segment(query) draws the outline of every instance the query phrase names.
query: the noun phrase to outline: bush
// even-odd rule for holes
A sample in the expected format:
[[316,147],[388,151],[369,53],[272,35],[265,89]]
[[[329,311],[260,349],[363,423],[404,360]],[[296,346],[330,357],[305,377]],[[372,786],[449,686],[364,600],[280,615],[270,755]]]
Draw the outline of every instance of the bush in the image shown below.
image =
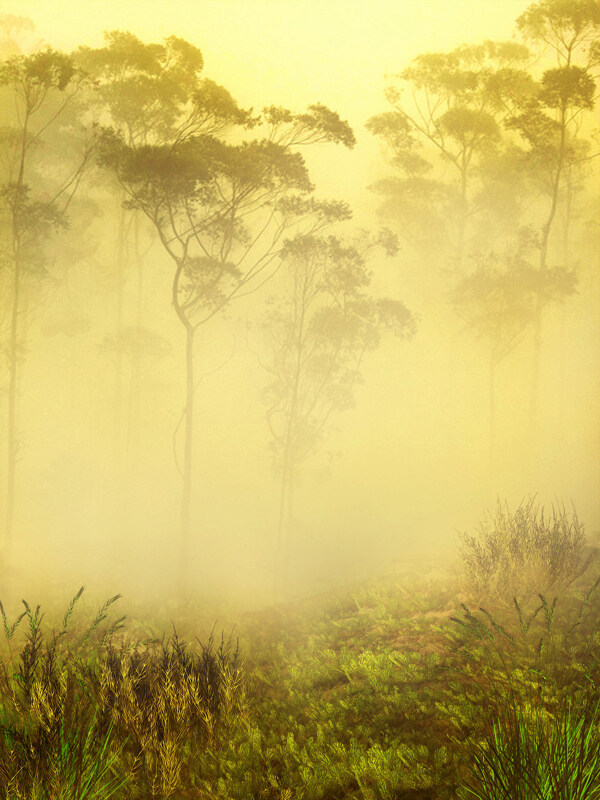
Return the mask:
[[592,553],[583,561],[585,540],[584,528],[575,511],[569,512],[562,506],[553,506],[549,515],[531,497],[512,513],[506,504],[498,503],[495,516],[491,515],[479,525],[476,536],[462,533],[460,553],[467,585],[471,591],[507,598],[519,591],[543,591],[551,588],[558,591],[570,585],[586,571],[596,554]]

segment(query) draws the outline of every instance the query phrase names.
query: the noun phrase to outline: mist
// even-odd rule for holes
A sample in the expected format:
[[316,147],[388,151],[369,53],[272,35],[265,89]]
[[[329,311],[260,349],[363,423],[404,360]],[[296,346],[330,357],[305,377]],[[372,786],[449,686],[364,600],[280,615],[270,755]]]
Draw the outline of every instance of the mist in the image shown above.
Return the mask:
[[[562,159],[558,179],[519,127],[502,129],[497,150],[521,160],[516,173],[493,173],[491,152],[475,149],[462,239],[452,161],[424,140],[401,151],[431,161],[431,171],[401,173],[401,180],[437,180],[429,206],[421,183],[411,197],[405,182],[400,201],[384,187],[398,171],[397,138],[368,121],[393,110],[385,92],[420,54],[449,52],[490,40],[524,42],[514,22],[531,4],[519,0],[476,2],[242,2],[40,2],[7,0],[1,19],[6,57],[30,56],[48,46],[65,53],[104,48],[103,31],[129,32],[146,46],[177,36],[202,52],[202,76],[225,87],[241,109],[282,106],[299,116],[318,103],[338,115],[324,141],[299,147],[318,201],[341,201],[352,211],[315,232],[303,218],[288,235],[333,237],[353,253],[314,256],[315,267],[364,269],[364,282],[345,290],[354,305],[352,336],[334,351],[345,353],[338,383],[330,384],[333,367],[323,379],[329,404],[316,421],[320,434],[289,451],[291,427],[269,428],[269,407],[276,427],[288,400],[267,400],[275,368],[282,393],[294,353],[282,354],[287,311],[299,308],[290,270],[295,253],[280,254],[229,302],[203,300],[209,319],[194,329],[192,452],[185,545],[181,550],[189,393],[186,400],[186,330],[173,306],[174,265],[120,158],[144,144],[143,138],[122,141],[99,162],[94,151],[82,171],[61,225],[45,234],[21,295],[14,395],[10,387],[11,280],[8,268],[15,230],[3,209],[1,429],[3,524],[6,528],[9,475],[15,470],[10,541],[3,532],[7,594],[77,588],[140,599],[178,595],[184,561],[189,592],[199,597],[254,608],[313,594],[410,565],[448,561],[455,556],[457,531],[473,531],[499,501],[514,507],[534,495],[541,505],[575,507],[590,539],[600,528],[600,365],[597,112],[583,102],[569,106],[573,147]],[[92,123],[117,128],[105,107],[96,111],[86,94],[77,117],[41,136],[25,180],[45,203],[78,165]],[[523,275],[536,268],[556,271],[556,283],[514,300],[508,267]],[[477,270],[509,279],[499,294],[475,295],[492,306],[460,305]],[[527,40],[532,53],[518,66],[539,82],[557,60],[549,48]],[[6,80],[1,89],[7,127],[23,124]],[[261,126],[222,133],[229,146],[263,137]],[[11,139],[4,136],[2,184],[16,181]],[[315,295],[330,287],[319,313],[337,306],[329,272],[315,283]],[[333,322],[311,346],[338,369],[328,348]],[[207,288],[193,276],[179,286],[179,303],[191,320],[184,293]],[[377,315],[368,298],[393,302],[394,324]],[[278,557],[284,560],[285,591],[272,592]],[[247,245],[242,235],[222,263],[231,264]],[[387,253],[376,238],[383,227],[397,243]],[[247,236],[254,236],[264,221],[249,217]],[[412,83],[397,100],[411,108]],[[10,402],[15,402],[13,442],[8,427]],[[556,211],[547,224],[553,200],[549,184],[557,185]],[[556,117],[561,108],[548,104],[543,112]],[[226,287],[241,286],[232,269]],[[520,249],[525,229],[533,243]],[[357,141],[348,146],[345,124]],[[262,259],[270,245],[256,245]]]

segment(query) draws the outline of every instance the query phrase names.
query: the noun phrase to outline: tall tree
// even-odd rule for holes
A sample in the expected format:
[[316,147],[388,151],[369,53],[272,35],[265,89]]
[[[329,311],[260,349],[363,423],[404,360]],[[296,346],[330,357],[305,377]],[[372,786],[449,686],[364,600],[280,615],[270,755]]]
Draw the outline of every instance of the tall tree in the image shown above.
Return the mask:
[[372,117],[367,124],[368,129],[386,143],[395,175],[377,182],[371,187],[385,198],[381,209],[387,220],[394,220],[400,231],[419,250],[425,249],[443,262],[450,258],[459,272],[479,221],[483,221],[489,231],[490,208],[501,214],[507,223],[514,222],[515,213],[514,202],[506,204],[507,191],[500,196],[487,190],[490,178],[508,172],[514,182],[513,153],[503,133],[503,124],[521,98],[533,92],[533,82],[526,70],[529,52],[525,46],[517,43],[487,41],[480,45],[464,45],[448,53],[428,53],[418,56],[386,90],[386,97],[393,110]]
[[[283,108],[267,107],[260,119],[239,108],[226,90],[209,81],[193,86],[171,127],[169,139],[164,142],[162,124],[153,144],[128,145],[118,130],[106,131],[100,163],[112,170],[128,197],[126,207],[141,210],[156,228],[161,244],[174,267],[171,295],[172,304],[186,334],[186,398],[184,420],[184,452],[182,461],[181,562],[183,577],[188,563],[191,528],[195,379],[194,375],[196,332],[236,298],[255,290],[271,277],[277,267],[279,254],[287,235],[299,226],[314,231],[349,214],[344,204],[317,202],[310,196],[313,189],[299,146],[328,142],[340,142],[351,148],[355,141],[351,130],[335,113],[320,105],[311,106],[306,114],[294,114]],[[244,132],[260,123],[265,137],[248,139]]]
[[[105,47],[93,49],[84,46],[76,52],[77,62],[94,77],[94,87],[89,93],[88,106],[100,118],[108,118],[127,146],[132,147],[173,141],[203,126],[200,104],[193,111],[189,101],[194,92],[207,92],[213,85],[201,75],[204,63],[201,51],[178,37],[170,36],[162,43],[145,43],[129,32],[113,31],[105,34]],[[114,411],[115,457],[118,464],[125,454],[134,459],[138,431],[135,424],[140,406],[142,371],[148,344],[151,340],[160,345],[157,333],[146,328],[143,312],[145,243],[142,247],[142,236],[150,234],[154,229],[148,224],[142,232],[143,214],[122,208],[126,196],[122,188],[114,185],[117,210],[114,268],[115,331],[102,342],[103,349],[112,353],[115,368],[114,391]],[[126,288],[128,283],[133,285],[131,309],[127,305]]]
[[22,342],[26,329],[26,295],[31,286],[47,273],[47,246],[50,239],[68,223],[66,213],[91,155],[93,138],[71,137],[69,150],[75,157],[67,161],[51,147],[45,146],[60,127],[60,136],[70,136],[71,107],[86,78],[75,66],[71,57],[48,48],[28,56],[15,55],[0,65],[0,83],[5,109],[14,109],[1,131],[0,145],[2,150],[0,190],[0,209],[3,239],[1,262],[6,287],[5,302],[6,326],[4,348],[8,373],[6,433],[6,479],[3,524],[3,547],[9,556],[14,524],[17,465],[20,446],[18,412],[18,387],[23,354]]
[[[586,157],[586,144],[580,137],[583,115],[594,108],[596,85],[591,71],[600,61],[600,3],[596,0],[540,0],[529,7],[517,20],[518,28],[527,39],[550,48],[558,66],[544,70],[536,92],[513,117],[509,124],[518,131],[525,143],[528,160],[536,171],[541,192],[546,198],[546,210],[540,222],[539,270],[543,272],[548,268],[551,239],[561,198],[568,200],[571,195],[573,173]],[[537,305],[534,328],[534,350],[531,391],[530,424],[534,439],[538,420],[538,409],[543,299],[540,295]],[[570,222],[567,213],[566,226]]]
[[350,244],[332,236],[303,235],[288,241],[283,251],[282,290],[270,311],[265,330],[268,354],[265,366],[272,378],[264,393],[275,466],[280,479],[279,504],[275,561],[275,589],[278,594],[283,586],[289,559],[292,499],[299,468],[323,440],[331,417],[354,404],[354,389],[361,380],[361,365],[365,353],[376,348],[384,328],[402,337],[410,337],[416,328],[414,318],[402,302],[386,298],[375,298],[367,292],[372,277],[367,265],[376,247],[383,246],[389,255],[396,251],[395,238],[384,231],[378,239],[365,236]]
[[474,258],[475,268],[458,281],[451,294],[451,302],[456,312],[476,337],[485,341],[489,351],[488,372],[489,408],[489,471],[492,485],[496,486],[496,377],[498,365],[514,351],[534,324],[538,305],[556,301],[571,295],[575,291],[576,281],[573,271],[559,267],[540,271],[528,261],[527,243],[525,239],[516,255],[499,257],[494,254]]
[[[489,376],[490,414],[490,441],[494,439],[493,427],[496,365],[523,337],[510,331],[533,330],[534,356],[530,394],[530,453],[535,453],[542,312],[551,302],[559,302],[573,292],[575,279],[567,264],[549,260],[552,233],[562,198],[566,218],[561,250],[566,253],[577,189],[583,184],[579,175],[588,153],[580,130],[584,113],[593,107],[594,83],[590,70],[598,55],[597,29],[599,4],[597,0],[544,0],[529,8],[517,23],[531,44],[551,44],[559,64],[536,79],[530,52],[523,44],[486,42],[479,46],[466,45],[447,53],[424,54],[399,76],[400,82],[386,92],[394,110],[370,119],[369,128],[387,143],[396,175],[377,182],[373,188],[384,197],[382,210],[387,220],[394,219],[425,263],[450,266],[453,272],[452,305],[473,331],[481,332],[482,319],[491,348]],[[522,328],[524,308],[529,315],[532,296],[536,298],[533,318]],[[524,240],[534,244],[525,259],[521,245]],[[574,64],[575,54],[585,54],[585,66]],[[539,216],[540,196],[549,201]],[[500,306],[494,312],[490,306],[495,297]]]

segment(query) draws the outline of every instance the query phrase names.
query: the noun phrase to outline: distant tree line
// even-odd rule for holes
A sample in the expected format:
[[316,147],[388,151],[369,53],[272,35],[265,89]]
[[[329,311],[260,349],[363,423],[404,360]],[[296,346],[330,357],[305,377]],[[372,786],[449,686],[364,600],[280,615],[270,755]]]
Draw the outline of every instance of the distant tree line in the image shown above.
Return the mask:
[[385,143],[393,173],[370,187],[381,198],[380,212],[428,270],[434,270],[438,284],[461,319],[489,347],[490,461],[494,461],[497,366],[532,332],[534,341],[531,375],[529,424],[532,450],[536,447],[543,312],[550,304],[563,303],[575,292],[580,275],[570,253],[576,226],[591,222],[589,189],[598,153],[597,129],[593,129],[600,51],[600,3],[596,0],[541,0],[532,4],[517,20],[517,29],[523,40],[463,45],[451,51],[421,54],[390,83],[385,94],[391,109],[370,119],[367,127]]

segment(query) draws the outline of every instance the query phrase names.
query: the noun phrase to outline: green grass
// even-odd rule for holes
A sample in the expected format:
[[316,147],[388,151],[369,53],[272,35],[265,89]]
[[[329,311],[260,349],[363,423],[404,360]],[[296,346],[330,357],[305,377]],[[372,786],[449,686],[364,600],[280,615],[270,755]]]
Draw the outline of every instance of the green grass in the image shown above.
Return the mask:
[[[316,598],[239,616],[234,637],[196,636],[201,610],[192,606],[178,610],[168,639],[146,609],[137,619],[109,618],[118,596],[109,599],[95,614],[78,607],[85,601],[80,590],[49,634],[41,610],[24,603],[22,613],[12,622],[0,605],[5,640],[0,663],[0,800],[51,800],[77,798],[240,800],[426,800],[594,800],[600,796],[600,580],[593,568],[574,576],[575,550],[557,573],[552,596],[525,587],[511,599],[494,590],[486,597],[476,566],[435,580],[418,574],[370,581]],[[500,546],[494,551],[499,564],[505,564]],[[462,564],[468,563],[468,541]]]

